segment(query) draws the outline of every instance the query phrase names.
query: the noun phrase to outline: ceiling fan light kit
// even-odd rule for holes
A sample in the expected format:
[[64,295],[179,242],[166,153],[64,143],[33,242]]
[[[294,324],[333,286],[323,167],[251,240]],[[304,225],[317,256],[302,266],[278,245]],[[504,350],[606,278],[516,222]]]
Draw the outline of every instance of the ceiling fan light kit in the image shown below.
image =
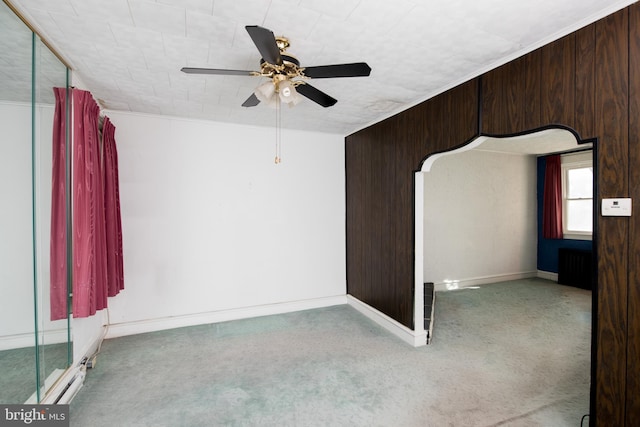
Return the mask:
[[287,80],[283,80],[278,83],[277,91],[281,101],[287,104],[291,107],[299,103],[303,99],[296,90],[294,85],[291,81]]
[[302,98],[295,88],[295,84],[289,80],[274,77],[272,80],[265,82],[256,88],[254,94],[259,101],[265,103],[268,107],[276,108],[278,102],[282,102],[292,107],[300,102]]
[[265,82],[256,88],[255,93],[256,97],[262,102],[266,102],[271,99],[276,91],[276,86],[271,82]]

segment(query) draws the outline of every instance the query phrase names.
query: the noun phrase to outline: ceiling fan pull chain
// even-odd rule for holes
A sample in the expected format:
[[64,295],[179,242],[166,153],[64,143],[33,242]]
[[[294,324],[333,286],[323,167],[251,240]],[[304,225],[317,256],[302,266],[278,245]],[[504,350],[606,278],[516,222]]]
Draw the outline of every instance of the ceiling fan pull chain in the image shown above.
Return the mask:
[[280,153],[281,137],[281,102],[279,97],[276,97],[276,141],[275,152],[276,150],[275,157],[275,164],[279,164],[281,161]]

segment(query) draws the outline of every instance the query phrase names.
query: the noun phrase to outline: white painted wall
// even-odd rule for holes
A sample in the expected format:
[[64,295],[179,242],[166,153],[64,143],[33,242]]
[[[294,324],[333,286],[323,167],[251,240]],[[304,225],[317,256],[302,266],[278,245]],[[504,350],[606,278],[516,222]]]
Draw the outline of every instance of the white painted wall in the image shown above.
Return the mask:
[[[33,336],[34,326],[32,241],[31,158],[31,108],[30,104],[0,103],[0,125],[2,129],[2,137],[0,145],[0,192],[2,203],[0,211],[0,291],[3,295],[0,299],[0,340],[5,341],[16,336],[27,335],[27,345],[33,345]],[[0,349],[23,346],[19,343],[7,343],[0,345]]]
[[[215,318],[206,314],[225,313],[230,318],[346,301],[344,138],[338,135],[282,130],[282,164],[273,164],[275,130],[116,112],[107,113],[117,127],[124,240],[126,290],[109,301],[109,309],[89,318],[71,320],[75,362],[94,350],[104,333],[103,324],[124,325],[132,323],[157,322],[141,330],[181,325],[170,319],[191,317],[187,324]],[[30,105],[2,104],[3,141],[0,162],[3,201],[1,258],[4,300],[13,302],[0,310],[0,336],[12,336],[5,348],[33,344],[33,306],[31,224],[31,118]],[[48,254],[51,148],[42,146],[36,164],[40,191],[38,233],[46,238],[38,239],[38,274],[41,284],[48,285]],[[43,329],[64,330],[49,322],[48,287],[44,285],[39,297]],[[43,107],[35,130],[44,134],[51,125],[53,108]]]
[[261,128],[120,112],[106,112],[115,125],[119,156],[124,252],[125,290],[109,301],[109,317],[112,325],[152,321],[261,306],[339,296],[346,298],[344,138],[338,135],[282,130],[282,164],[274,164],[275,129]]
[[[0,102],[0,125],[3,135],[0,145],[0,194],[3,198],[0,213],[0,290],[3,296],[0,300],[0,349],[34,346],[34,287],[32,171],[32,149],[31,142],[32,122],[31,104]],[[50,105],[37,105],[35,127],[36,153],[35,157],[36,207],[36,264],[38,328],[41,344],[66,342],[66,320],[50,321],[49,290],[49,254],[51,210],[51,182],[52,148],[51,141],[54,107]]]
[[536,267],[537,218],[536,213],[536,157],[475,150],[471,150],[439,158],[424,175],[424,281],[434,282],[439,289],[445,288],[448,283],[455,282],[455,286],[465,286],[509,279],[515,277],[535,275]]

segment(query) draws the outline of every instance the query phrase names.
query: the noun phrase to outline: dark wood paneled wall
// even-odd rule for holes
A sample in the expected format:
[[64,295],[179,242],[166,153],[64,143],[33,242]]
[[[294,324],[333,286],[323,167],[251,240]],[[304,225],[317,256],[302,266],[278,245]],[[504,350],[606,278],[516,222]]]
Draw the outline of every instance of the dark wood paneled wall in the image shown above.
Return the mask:
[[482,132],[489,135],[505,135],[517,133],[523,130],[534,129],[541,126],[540,93],[541,51],[537,50],[530,54],[506,64],[482,76]]
[[629,98],[629,195],[636,204],[636,214],[630,218],[629,231],[629,250],[628,325],[627,352],[626,401],[626,426],[640,426],[640,216],[638,212],[638,202],[640,202],[640,7],[636,5],[629,9],[630,36],[629,41],[630,45],[629,66],[630,73],[629,80],[630,87]]
[[540,87],[540,125],[555,124],[561,124],[576,129],[575,114],[575,105],[576,92],[575,87],[576,53],[575,34],[572,34],[542,48],[540,55],[541,62]]
[[[596,387],[599,391],[598,410],[596,417],[599,426],[615,420],[614,425],[624,425],[627,325],[628,232],[628,219],[616,217],[598,217],[598,239],[596,245],[598,257],[597,320],[595,333],[597,374],[595,379]],[[628,194],[628,156],[629,152],[628,137],[628,80],[629,76],[628,59],[628,11],[624,10],[597,22],[595,30],[596,65],[595,98],[596,132],[599,139],[597,159],[599,198],[624,196]]]
[[414,171],[418,170],[425,153],[436,151],[444,151],[455,145],[461,145],[477,134],[478,120],[478,92],[477,79],[450,90],[446,95],[436,97],[409,110],[350,136],[346,145],[347,261],[347,273],[348,293],[388,315],[409,328],[413,328],[414,243]]
[[589,137],[596,136],[595,125],[595,56],[596,52],[595,47],[595,24],[586,27],[580,30],[575,33],[575,56],[576,60],[575,75],[575,129],[578,130],[583,137]]
[[[395,237],[396,221],[394,215],[396,202],[395,181],[395,139],[390,128],[377,131],[364,132],[354,137],[354,143],[346,145],[346,155],[352,160],[350,165],[346,170],[347,190],[347,277],[359,277],[353,281],[353,295],[367,295],[362,300],[395,318],[399,318],[403,312],[409,310],[407,291],[397,292],[395,284],[396,269],[395,258]],[[366,144],[373,137],[380,138],[381,144]]]
[[[397,115],[346,138],[347,246],[347,292],[409,327],[413,327],[414,245],[414,171],[419,169],[423,159],[434,153],[453,149],[480,135],[505,135],[521,133],[553,124],[571,127],[584,139],[597,137],[597,204],[604,197],[632,197],[640,201],[640,6],[635,4],[625,9]],[[640,219],[633,217],[600,217],[596,219],[595,251],[598,257],[597,287],[594,293],[594,313],[591,424],[601,426],[640,426]]]

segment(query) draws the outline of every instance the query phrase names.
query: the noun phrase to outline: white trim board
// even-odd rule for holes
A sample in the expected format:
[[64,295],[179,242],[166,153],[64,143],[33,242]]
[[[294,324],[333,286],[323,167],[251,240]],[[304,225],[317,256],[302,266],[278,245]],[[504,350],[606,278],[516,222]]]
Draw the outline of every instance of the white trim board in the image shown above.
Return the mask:
[[[19,334],[2,337],[0,337],[0,351],[29,347],[33,347],[35,345],[34,338],[34,332]],[[52,344],[67,343],[67,329],[61,330],[41,331],[39,334],[39,342],[41,346]],[[43,333],[46,338],[46,342],[43,342]]]
[[350,295],[347,295],[348,304],[367,317],[394,335],[395,335],[413,347],[425,346],[427,337],[426,331],[414,331],[410,329],[376,309]]
[[424,181],[425,173],[421,172],[415,172],[414,177],[414,238],[414,314],[415,333],[423,332],[429,337],[428,333],[424,329],[424,321],[425,317],[424,308]]
[[434,287],[436,291],[443,291],[459,289],[472,286],[482,285],[500,282],[515,280],[538,277],[538,271],[529,271],[531,272],[509,273],[496,275],[462,279],[444,283],[436,283]]
[[537,275],[536,277],[543,279],[550,280],[556,282],[558,281],[558,273],[551,272],[547,271],[539,270],[537,271]]
[[338,296],[259,306],[213,312],[146,320],[108,325],[108,330],[105,337],[106,339],[157,331],[196,325],[217,323],[227,321],[258,317],[346,304],[352,307],[373,321],[412,346],[417,347],[426,345],[426,331],[414,331],[401,324],[383,313],[349,295]]
[[105,337],[106,339],[176,328],[251,318],[292,312],[347,304],[347,298],[345,294],[336,296],[256,306],[234,309],[177,316],[112,324],[108,325],[108,331]]

